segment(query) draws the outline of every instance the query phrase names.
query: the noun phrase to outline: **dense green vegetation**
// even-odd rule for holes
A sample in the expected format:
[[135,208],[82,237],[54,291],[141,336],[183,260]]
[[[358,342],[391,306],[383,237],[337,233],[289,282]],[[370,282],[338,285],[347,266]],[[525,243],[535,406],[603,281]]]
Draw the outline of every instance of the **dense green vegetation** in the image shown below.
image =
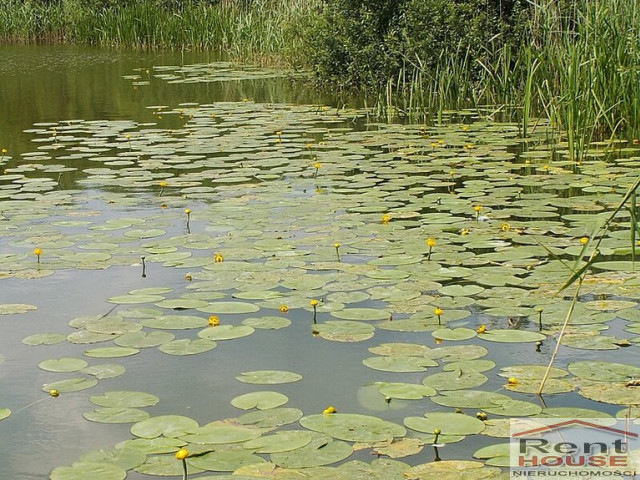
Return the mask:
[[301,22],[311,14],[315,1],[305,0],[276,1],[272,0],[194,0],[183,2],[175,0],[35,0],[25,2],[21,0],[0,0],[0,42],[17,42],[56,41],[93,44],[111,47],[138,48],[177,48],[218,50],[240,61],[248,59],[276,63],[292,57],[293,53],[304,49],[299,29]]
[[185,3],[171,0],[3,0],[4,6],[0,11],[0,39],[4,41],[68,41],[123,47],[166,47],[216,49],[238,59],[302,66],[313,72],[318,83],[365,89],[376,96],[378,114],[423,121],[446,109],[489,106],[488,115],[498,114],[521,122],[523,136],[536,126],[533,117],[544,116],[566,133],[571,155],[578,158],[591,140],[619,136],[638,138],[640,102],[637,92],[640,81],[640,6],[626,0],[534,0],[193,0]]

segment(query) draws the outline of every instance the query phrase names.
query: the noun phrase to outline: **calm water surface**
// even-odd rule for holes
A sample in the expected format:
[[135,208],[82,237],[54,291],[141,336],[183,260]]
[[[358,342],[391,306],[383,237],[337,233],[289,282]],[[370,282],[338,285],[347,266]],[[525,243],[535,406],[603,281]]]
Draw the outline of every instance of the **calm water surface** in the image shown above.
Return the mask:
[[[94,408],[87,397],[112,390],[140,390],[158,395],[161,403],[146,410],[153,415],[176,414],[191,416],[202,423],[237,416],[241,413],[229,404],[232,398],[255,389],[234,380],[240,372],[269,368],[294,371],[304,376],[301,383],[277,387],[291,398],[288,406],[300,408],[307,414],[321,412],[327,405],[336,404],[341,411],[375,414],[402,424],[403,417],[424,414],[424,406],[397,401],[386,407],[380,399],[376,412],[361,405],[366,383],[381,380],[419,383],[425,374],[394,374],[374,371],[361,364],[368,347],[388,341],[433,343],[432,335],[378,331],[372,340],[354,344],[328,342],[309,336],[309,318],[303,312],[289,316],[293,323],[284,334],[280,331],[261,331],[239,342],[225,344],[224,353],[186,357],[167,356],[155,349],[146,349],[134,357],[113,360],[126,366],[127,372],[119,377],[100,381],[95,388],[54,399],[43,396],[42,385],[52,381],[52,374],[38,369],[38,363],[48,358],[81,357],[87,346],[64,343],[48,347],[31,347],[20,343],[25,336],[43,332],[69,333],[68,321],[79,316],[107,313],[112,306],[105,299],[138,288],[168,285],[176,274],[155,264],[150,266],[147,279],[141,279],[138,267],[112,267],[102,271],[59,270],[52,276],[36,280],[0,279],[0,303],[24,303],[37,305],[39,309],[18,322],[1,319],[0,352],[7,358],[0,368],[0,407],[10,408],[15,414],[0,423],[0,477],[15,480],[45,479],[55,466],[68,465],[90,450],[110,447],[130,437],[128,424],[116,425],[87,422],[81,414]],[[320,104],[332,101],[305,86],[285,79],[194,84],[172,84],[154,79],[146,72],[156,65],[184,65],[214,61],[213,55],[175,52],[131,53],[77,47],[25,46],[1,46],[0,51],[0,147],[8,150],[13,158],[10,166],[21,164],[20,155],[34,150],[33,135],[23,132],[37,123],[65,120],[133,120],[137,122],[158,122],[149,106],[162,105],[174,106],[187,102],[240,101],[246,97],[259,102]],[[509,364],[535,362],[540,358],[531,347],[505,345],[488,357]],[[483,445],[484,438],[449,447],[440,455],[446,458],[468,458],[468,449]],[[591,406],[589,400],[565,397],[550,399],[550,406],[576,404]],[[149,77],[151,85],[137,86],[123,77],[136,73]],[[163,120],[162,127],[181,126],[185,121],[174,117]],[[426,450],[417,461],[430,461],[432,453]],[[151,478],[131,472],[128,479]],[[500,380],[492,380],[495,391],[501,389]],[[367,453],[351,457],[371,461]],[[132,214],[114,209],[108,215]],[[0,245],[0,253],[12,248]],[[173,368],[179,360],[180,369]]]

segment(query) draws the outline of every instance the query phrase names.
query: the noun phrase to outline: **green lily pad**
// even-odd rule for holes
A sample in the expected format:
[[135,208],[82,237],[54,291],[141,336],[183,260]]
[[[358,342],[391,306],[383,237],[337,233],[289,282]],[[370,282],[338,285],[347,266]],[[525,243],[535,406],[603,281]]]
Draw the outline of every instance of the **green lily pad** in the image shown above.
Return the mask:
[[439,289],[438,292],[442,295],[446,296],[459,297],[471,297],[480,293],[486,289],[477,285],[448,285]]
[[381,383],[378,388],[380,393],[381,394],[387,397],[406,400],[421,399],[426,396],[429,397],[437,394],[436,390],[430,387],[423,385],[407,383],[393,382],[395,383]]
[[57,390],[61,393],[79,391],[91,388],[98,383],[96,379],[85,378],[81,377],[77,377],[58,381],[49,384],[45,384],[42,389],[43,391],[48,392],[52,390]]
[[217,342],[202,338],[197,339],[180,339],[165,343],[159,346],[158,349],[165,354],[178,356],[199,354],[211,350],[217,346]]
[[116,444],[116,448],[126,450],[131,450],[147,454],[175,453],[180,447],[185,446],[185,442],[176,438],[157,437],[152,439],[142,438],[130,439]]
[[370,347],[369,351],[377,355],[392,356],[412,356],[421,357],[429,355],[432,349],[422,344],[404,343],[385,343],[374,347]]
[[105,341],[114,339],[117,335],[99,333],[91,332],[85,330],[81,330],[83,331],[74,332],[68,335],[66,339],[69,343],[80,344],[86,344],[97,343]]
[[73,372],[81,370],[86,367],[87,367],[88,363],[84,360],[76,358],[65,357],[63,358],[46,360],[39,363],[38,367],[44,370],[52,372]]
[[488,352],[487,348],[477,345],[460,345],[458,346],[450,346],[433,349],[428,353],[428,357],[446,362],[460,361],[465,360],[472,360],[484,357]]
[[188,315],[165,315],[151,318],[143,319],[140,322],[143,326],[151,328],[175,330],[188,329],[202,328],[208,325],[208,319],[196,316]]
[[443,371],[459,371],[467,373],[468,372],[482,372],[487,371],[493,369],[496,365],[494,361],[483,359],[478,359],[476,360],[462,360],[464,361],[446,363],[443,367]]
[[403,422],[407,427],[413,430],[426,433],[433,433],[435,429],[439,429],[443,435],[466,435],[477,434],[483,431],[485,427],[484,423],[480,420],[474,417],[468,415],[457,413],[432,412],[424,414],[424,417],[406,417]]
[[292,372],[284,371],[264,370],[262,371],[243,372],[240,376],[236,376],[236,379],[244,383],[259,384],[279,384],[296,382],[302,379],[301,375]]
[[272,462],[282,468],[286,469],[309,468],[332,464],[343,460],[349,457],[353,452],[353,448],[346,442],[333,440],[328,436],[320,434],[314,434],[309,444],[301,448],[285,452],[271,454],[270,458]]
[[158,397],[149,393],[133,391],[109,391],[99,396],[92,396],[89,398],[90,402],[96,405],[104,407],[113,407],[136,408],[156,405],[159,401]]
[[0,408],[0,421],[10,416],[12,412],[11,411],[10,409],[6,408]]
[[116,407],[104,407],[83,414],[84,418],[90,421],[102,423],[132,423],[141,421],[147,419],[150,415],[146,412],[142,410],[132,408]]
[[423,384],[439,391],[443,390],[447,391],[468,389],[474,387],[484,384],[488,380],[486,376],[481,373],[471,371],[469,372],[455,371],[437,373],[423,378]]
[[[544,387],[543,394],[550,394],[567,393],[574,390],[575,386],[573,382],[560,378],[549,378],[546,382]],[[507,384],[505,388],[516,392],[532,394],[537,393],[541,385],[541,381],[536,379],[534,380],[525,379],[522,380],[518,379],[518,384]]]
[[539,414],[542,410],[542,407],[534,403],[530,402],[510,399],[511,400],[502,400],[498,401],[495,407],[484,407],[484,409],[488,414],[516,417],[521,417],[535,415]]
[[171,341],[175,338],[175,335],[167,332],[157,331],[148,332],[141,331],[137,332],[133,332],[122,335],[115,339],[114,338],[114,343],[119,346],[124,347],[140,349],[158,346]]
[[[542,381],[547,371],[547,365],[514,365],[502,368],[499,375],[506,378],[516,377],[520,382],[521,380]],[[548,378],[560,378],[568,375],[568,372],[556,367],[552,367],[549,371]]]
[[215,424],[211,424],[199,428],[191,429],[191,433],[180,435],[180,438],[186,442],[205,445],[210,444],[220,444],[241,443],[259,437],[260,433],[258,430],[237,425]]
[[402,426],[375,417],[358,414],[339,414],[341,413],[327,414],[323,413],[304,417],[300,419],[300,424],[304,427],[317,432],[327,434],[336,439],[357,442],[374,442],[389,441],[396,437],[402,437],[406,434],[406,430]]
[[141,351],[135,348],[123,347],[104,347],[102,348],[98,348],[86,350],[82,353],[86,356],[98,358],[115,358],[131,356],[139,353]]
[[513,343],[536,342],[544,340],[546,336],[540,333],[526,330],[491,329],[477,336],[480,338],[489,341],[505,343]]
[[111,303],[122,304],[135,304],[150,303],[159,302],[165,298],[159,295],[141,294],[126,294],[128,295],[123,295],[111,297],[107,300]]
[[589,333],[587,334],[568,334],[563,337],[562,344],[566,346],[579,349],[594,350],[616,350],[620,348],[621,345],[627,341],[611,336],[604,335],[600,334],[596,335]]
[[238,422],[244,425],[250,425],[260,427],[275,427],[292,423],[299,420],[303,416],[303,412],[296,408],[276,408],[251,412],[244,414],[238,417]]
[[567,368],[572,374],[583,379],[594,381],[607,382],[625,382],[640,377],[640,367],[635,365],[597,361],[585,360],[570,363]]
[[82,456],[79,461],[82,462],[91,462],[108,463],[120,466],[126,470],[132,469],[143,463],[146,459],[147,455],[141,452],[130,449],[109,448],[92,451]]
[[278,407],[286,404],[289,400],[287,396],[277,392],[271,391],[259,391],[257,392],[253,392],[236,397],[230,402],[234,407],[246,410],[256,408],[260,410],[265,410]]
[[313,325],[313,332],[316,332],[321,337],[327,340],[350,343],[367,340],[373,336],[375,331],[375,327],[367,323],[344,320],[339,321],[329,321],[322,323]]
[[633,386],[627,386],[627,382],[621,383],[610,383],[595,382],[587,384],[582,384],[578,392],[583,397],[599,402],[620,405],[640,405],[640,388]]
[[203,312],[218,314],[244,314],[257,312],[260,308],[258,306],[251,303],[243,302],[211,302],[208,306],[196,308],[200,311]]
[[22,341],[23,344],[30,345],[52,345],[60,343],[66,341],[66,336],[58,333],[43,333],[41,334],[36,334],[25,337]]
[[419,357],[395,357],[378,356],[374,357],[370,357],[363,360],[363,364],[373,369],[382,371],[395,372],[422,372],[427,371],[427,367],[433,367],[439,365],[435,361],[427,358]]
[[502,443],[487,446],[476,450],[473,454],[474,458],[487,460],[486,464],[496,466],[507,467],[511,466],[510,458],[511,452],[510,453],[511,443]]
[[131,427],[131,434],[137,437],[150,439],[158,437],[162,435],[166,437],[173,438],[181,437],[191,432],[199,427],[198,422],[188,417],[177,415],[162,415],[149,418],[137,423]]
[[249,326],[243,325],[233,326],[235,325],[219,325],[219,326],[207,328],[198,332],[198,336],[210,340],[228,340],[240,338],[248,336],[255,332],[255,329]]
[[264,458],[256,455],[249,451],[235,450],[226,450],[224,451],[214,451],[201,456],[191,458],[187,461],[189,466],[204,470],[224,472],[229,472],[234,471],[244,466],[267,462]]
[[80,480],[89,478],[97,480],[122,480],[126,478],[127,474],[125,469],[115,464],[100,462],[76,462],[70,466],[64,466],[58,467],[52,470],[49,477],[52,480]]
[[[403,438],[403,439],[374,447],[373,452],[376,455],[380,455],[392,458],[401,458],[419,454],[425,446],[422,440],[417,438]],[[386,476],[382,478],[402,478],[403,471],[409,466],[407,465],[395,472],[388,472],[382,473],[378,467],[372,467],[369,476],[375,478],[376,474],[380,473]]]
[[260,318],[248,318],[243,320],[241,324],[257,329],[273,330],[287,327],[292,324],[289,319],[282,317],[268,316]]
[[437,404],[450,407],[467,408],[474,408],[481,409],[494,407],[501,402],[511,400],[509,396],[498,393],[476,390],[458,390],[454,391],[443,391],[437,396],[431,397],[431,400]]
[[459,327],[454,329],[446,328],[441,328],[430,333],[435,338],[443,340],[452,341],[456,341],[467,340],[476,336],[476,331],[468,328]]
[[612,416],[604,412],[592,409],[573,407],[549,407],[544,409],[537,417],[554,418],[613,418]]
[[154,304],[159,307],[164,308],[179,310],[199,308],[206,307],[208,304],[208,302],[202,300],[182,298],[180,299],[166,299]]
[[248,441],[243,444],[243,448],[251,450],[256,453],[264,453],[268,454],[285,452],[301,448],[309,444],[313,438],[313,434],[307,431],[293,430],[277,432],[273,435],[264,436]]
[[[144,463],[133,469],[137,472],[148,475],[161,476],[178,476],[183,474],[183,464],[175,458],[175,455],[158,455],[156,456],[149,456]],[[203,470],[193,466],[188,470],[190,474],[194,474],[202,472]]]
[[0,315],[10,315],[26,313],[37,309],[36,305],[24,304],[0,304]]
[[390,315],[388,311],[369,308],[346,308],[342,310],[330,312],[330,315],[336,318],[346,320],[362,321],[385,320],[389,319]]

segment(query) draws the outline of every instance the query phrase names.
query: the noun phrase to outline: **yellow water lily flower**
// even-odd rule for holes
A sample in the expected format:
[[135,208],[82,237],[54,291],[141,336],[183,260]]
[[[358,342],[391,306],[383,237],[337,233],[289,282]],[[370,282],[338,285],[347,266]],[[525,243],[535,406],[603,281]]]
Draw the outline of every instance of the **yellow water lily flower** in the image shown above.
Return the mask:
[[585,236],[581,238],[580,239],[580,243],[583,245],[585,245],[589,242],[589,238]]
[[391,220],[391,215],[387,213],[386,213],[382,215],[382,223],[384,224],[388,224]]
[[282,304],[281,306],[280,304],[279,310],[280,312],[285,313],[289,312],[290,309],[288,305],[284,304]]
[[220,318],[216,315],[211,315],[208,320],[208,322],[209,326],[213,327],[221,325],[220,324]]
[[190,453],[187,449],[183,448],[180,448],[176,453],[175,455],[176,459],[181,460],[183,460],[187,458],[190,454]]
[[319,303],[320,302],[316,299],[312,299],[310,303],[315,309]]
[[323,414],[327,414],[325,415],[337,413],[337,409],[335,407],[331,406],[330,406],[323,410]]
[[483,334],[486,332],[487,328],[485,324],[483,324],[479,326],[476,333]]
[[426,245],[430,248],[434,247],[436,244],[436,240],[433,238],[431,237],[426,240]]
[[56,389],[52,389],[49,391],[49,395],[54,398],[59,396],[60,394],[58,390]]
[[224,258],[222,254],[218,253],[217,252],[214,256],[214,262],[217,263],[222,263],[224,260]]

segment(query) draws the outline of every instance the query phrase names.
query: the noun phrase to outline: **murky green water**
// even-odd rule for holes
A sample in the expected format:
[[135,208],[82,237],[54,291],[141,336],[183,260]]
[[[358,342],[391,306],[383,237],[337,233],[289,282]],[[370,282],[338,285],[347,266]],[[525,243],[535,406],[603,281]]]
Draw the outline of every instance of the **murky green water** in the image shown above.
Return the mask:
[[[131,439],[130,425],[87,421],[82,415],[97,408],[89,397],[123,389],[156,394],[160,403],[143,409],[153,416],[184,415],[204,424],[245,414],[229,402],[239,395],[260,390],[280,391],[307,417],[332,405],[340,412],[375,416],[400,425],[409,417],[461,408],[472,417],[490,404],[464,405],[443,398],[459,389],[502,393],[530,403],[511,409],[513,416],[531,414],[543,407],[580,406],[611,415],[637,399],[621,382],[636,375],[635,367],[614,367],[621,376],[602,379],[575,362],[595,359],[637,365],[638,282],[629,270],[629,218],[618,218],[599,246],[606,261],[584,288],[570,340],[555,364],[564,370],[543,402],[534,395],[540,373],[520,370],[518,386],[505,386],[509,365],[546,365],[570,301],[553,293],[571,273],[568,266],[594,246],[594,235],[635,178],[636,147],[609,151],[597,146],[579,167],[563,159],[563,144],[548,146],[550,135],[541,124],[530,142],[519,141],[517,126],[487,121],[484,113],[453,114],[447,126],[427,127],[367,123],[362,111],[346,109],[297,82],[280,77],[220,81],[238,73],[223,64],[192,67],[214,61],[205,55],[123,53],[63,47],[1,47],[0,97],[6,113],[0,120],[0,148],[7,148],[0,180],[0,307],[6,306],[0,348],[1,407],[12,411],[0,424],[0,456],[4,470],[17,480],[45,478],[53,468],[72,464],[87,453]],[[157,345],[107,359],[92,349],[116,346],[122,328],[164,332],[211,347],[207,336],[214,332],[215,348],[195,355],[171,355]],[[38,367],[42,360],[77,357],[91,365],[117,364],[127,371],[79,392],[62,385],[60,398],[49,398],[47,384],[70,378],[94,381],[87,372],[54,373]],[[501,439],[475,433],[440,450],[442,460],[469,459],[476,449]],[[303,376],[299,382],[271,385],[247,384],[236,379],[243,371],[286,370]],[[379,393],[380,382],[423,384],[436,389],[421,400],[403,400],[401,392]],[[395,359],[379,345],[405,343],[428,346],[431,353]],[[41,333],[59,334],[68,339],[51,345],[25,345],[22,340]],[[597,384],[587,396],[569,393],[592,382],[614,382],[616,389],[601,393]],[[398,460],[414,465],[433,460],[432,448]],[[371,462],[371,446],[348,458]],[[249,337],[216,339],[226,329],[231,337],[244,328]],[[221,327],[205,327],[211,313],[220,316]],[[22,313],[7,304],[23,304],[38,308]],[[122,296],[151,290],[148,300]],[[544,329],[538,334],[538,308],[543,310]],[[152,458],[176,465],[172,454]],[[316,325],[310,300],[319,299]],[[101,342],[95,333],[119,331]],[[601,396],[622,397],[624,401],[601,401]],[[128,479],[150,478],[129,470]],[[175,326],[184,321],[196,322],[189,329]],[[433,312],[441,308],[442,327]],[[490,412],[491,419],[509,417]],[[579,239],[592,237],[584,248]]]

